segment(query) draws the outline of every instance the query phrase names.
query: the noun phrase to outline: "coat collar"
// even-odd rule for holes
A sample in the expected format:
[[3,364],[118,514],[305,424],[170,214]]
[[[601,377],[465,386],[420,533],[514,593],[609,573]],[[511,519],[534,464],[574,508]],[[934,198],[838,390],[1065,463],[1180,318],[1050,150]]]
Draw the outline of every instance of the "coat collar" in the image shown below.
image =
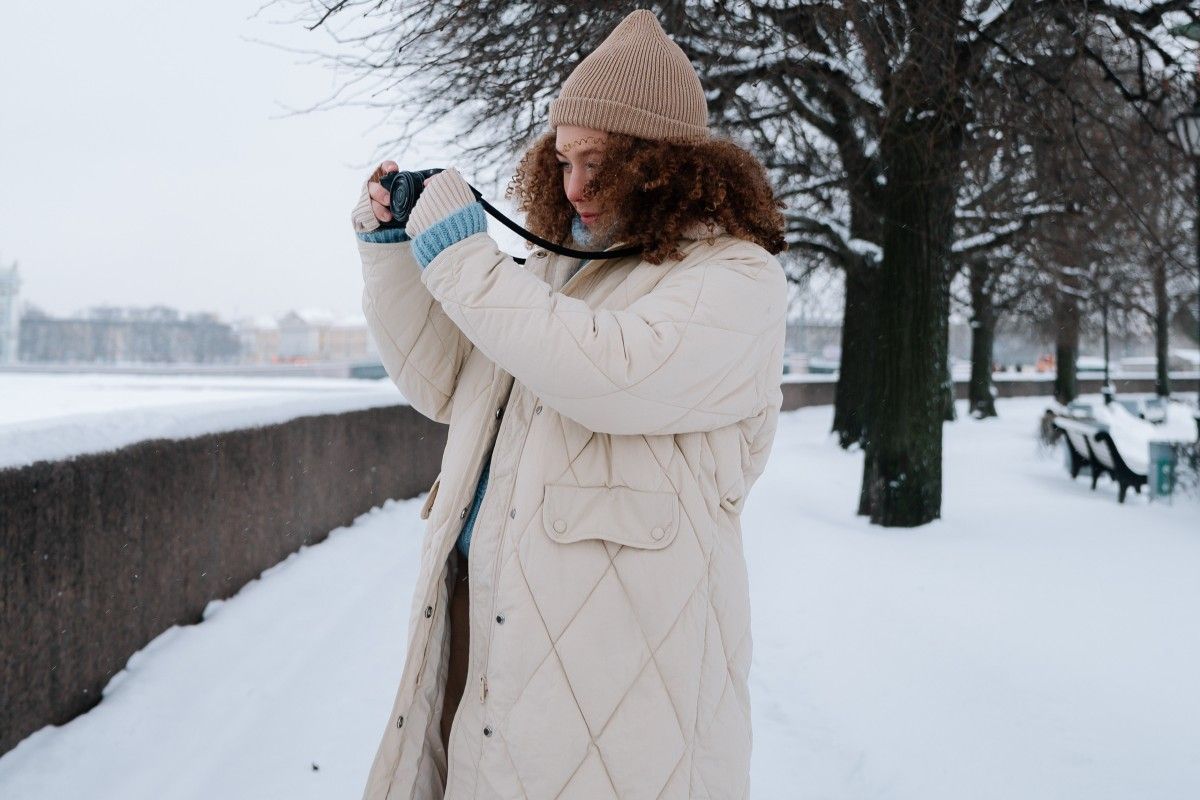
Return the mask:
[[701,221],[696,221],[681,231],[681,236],[687,239],[696,240],[716,237],[722,235],[726,232],[724,227],[718,223],[714,222],[708,223]]
[[[589,266],[591,262],[551,253],[542,268],[544,272],[539,275],[556,289],[560,291],[576,273]],[[718,237],[726,233],[725,228],[714,222],[711,227],[705,223],[697,222],[681,230],[680,237],[687,243],[683,246],[687,249],[700,240]],[[592,249],[577,240],[574,235],[568,235],[566,244],[577,249]],[[604,251],[614,250],[627,245],[627,242],[619,241],[603,248]]]
[[[701,221],[696,221],[681,230],[680,237],[690,241],[712,238],[722,235],[726,232],[725,228],[717,222],[708,223]],[[570,245],[577,249],[591,249],[585,244],[581,242],[573,232],[569,237]],[[623,247],[627,242],[620,241],[602,248],[603,252]],[[572,232],[583,226],[577,215],[572,218]]]

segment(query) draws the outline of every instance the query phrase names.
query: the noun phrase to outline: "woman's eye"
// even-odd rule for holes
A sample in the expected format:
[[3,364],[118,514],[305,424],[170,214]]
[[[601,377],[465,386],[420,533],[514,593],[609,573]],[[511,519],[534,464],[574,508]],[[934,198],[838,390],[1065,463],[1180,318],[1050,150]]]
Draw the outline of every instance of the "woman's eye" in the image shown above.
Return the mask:
[[558,162],[560,169],[566,169],[570,167],[570,166],[569,162],[560,162],[562,161]]

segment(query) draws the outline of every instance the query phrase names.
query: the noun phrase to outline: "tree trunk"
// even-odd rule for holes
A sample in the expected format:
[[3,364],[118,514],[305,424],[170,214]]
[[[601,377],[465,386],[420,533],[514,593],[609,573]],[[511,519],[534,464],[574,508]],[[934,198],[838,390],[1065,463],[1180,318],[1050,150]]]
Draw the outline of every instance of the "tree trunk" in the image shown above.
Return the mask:
[[[1193,309],[1190,304],[1185,302],[1182,306],[1176,309],[1174,317],[1175,327],[1178,332],[1183,332],[1187,337],[1186,341],[1193,342],[1200,346],[1200,319],[1197,315],[1197,310]],[[1196,227],[1200,227],[1199,221]]]
[[879,277],[879,297],[874,378],[868,406],[870,425],[865,438],[864,474],[859,509],[877,525],[909,527],[925,524],[940,517],[942,430],[947,353],[945,329],[948,306],[947,266],[955,195],[950,177],[958,163],[958,147],[927,130],[920,130],[920,120],[894,120],[892,130],[882,138],[880,150],[888,180],[884,218],[884,254]]
[[969,382],[968,401],[971,415],[977,418],[996,417],[992,378],[993,352],[996,320],[995,310],[988,287],[989,269],[984,259],[973,259],[968,267],[968,275],[972,310],[971,329],[971,373]]
[[[940,347],[944,357],[943,361],[942,404],[942,421],[953,422],[956,418],[956,409],[955,402],[956,398],[953,372],[948,353],[949,337],[949,317],[947,313],[941,331],[942,341]],[[950,282],[948,278],[947,288]],[[947,299],[947,311],[949,307]]]
[[1054,388],[1054,396],[1059,403],[1066,405],[1078,397],[1078,390],[1076,369],[1078,353],[1080,324],[1080,311],[1078,297],[1072,292],[1060,288],[1056,294],[1054,303],[1055,343],[1055,362],[1056,374]]
[[1160,397],[1170,396],[1169,354],[1170,300],[1167,292],[1166,265],[1163,258],[1158,257],[1154,266],[1152,277],[1155,305],[1154,329],[1155,333],[1156,373],[1155,392]]
[[832,432],[837,433],[840,447],[847,448],[861,440],[866,425],[867,403],[874,358],[875,327],[877,310],[876,292],[878,268],[865,263],[859,263],[855,268],[846,270],[844,310],[841,337],[841,352],[838,379],[836,387]]

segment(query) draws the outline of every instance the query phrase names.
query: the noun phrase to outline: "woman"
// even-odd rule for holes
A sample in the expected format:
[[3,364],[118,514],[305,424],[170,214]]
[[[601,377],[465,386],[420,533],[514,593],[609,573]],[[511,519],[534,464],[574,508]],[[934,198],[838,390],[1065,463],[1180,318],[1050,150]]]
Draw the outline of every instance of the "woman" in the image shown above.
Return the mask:
[[440,472],[421,511],[428,525],[409,623],[409,645],[397,697],[365,789],[365,798],[587,798],[747,798],[751,735],[747,674],[751,659],[749,599],[739,520],[748,491],[766,465],[779,409],[788,282],[775,254],[783,249],[781,213],[759,162],[735,145],[709,136],[705,97],[691,63],[647,10],[631,13],[570,75],[550,109],[550,131],[525,154],[511,186],[532,230],[549,239],[592,250],[641,245],[640,255],[583,261],[538,250],[520,267],[488,237],[481,207],[455,169],[429,179],[403,231],[378,227],[392,218],[378,176],[398,166],[385,161],[368,182],[353,215],[363,264],[365,312],[389,374],[419,413],[450,426]]

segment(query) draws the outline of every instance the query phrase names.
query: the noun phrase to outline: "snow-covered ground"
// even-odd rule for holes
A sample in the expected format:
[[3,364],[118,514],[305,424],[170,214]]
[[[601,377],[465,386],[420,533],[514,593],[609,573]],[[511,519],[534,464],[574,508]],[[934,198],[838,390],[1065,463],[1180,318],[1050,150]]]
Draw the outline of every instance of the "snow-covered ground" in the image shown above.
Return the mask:
[[[999,400],[1000,419],[947,424],[943,520],[915,530],[879,529],[854,516],[862,454],[842,452],[829,439],[830,407],[784,413],[770,464],[749,498],[743,524],[751,577],[754,642],[751,693],[754,711],[753,796],[765,800],[952,800],[1200,798],[1200,502],[1193,498],[1152,504],[1139,494],[1118,506],[1114,486],[1106,480],[1095,493],[1067,476],[1060,453],[1040,452],[1033,437],[1045,400]],[[59,728],[44,728],[0,759],[0,797],[189,800],[357,798],[388,714],[402,665],[407,613],[422,528],[419,498],[386,504],[266,572],[195,626],[170,629],[130,660],[94,710]]]
[[390,380],[275,377],[174,376],[102,374],[0,373],[0,469],[114,449],[153,438],[186,438],[204,434],[279,423],[302,416],[343,412],[406,402]]

